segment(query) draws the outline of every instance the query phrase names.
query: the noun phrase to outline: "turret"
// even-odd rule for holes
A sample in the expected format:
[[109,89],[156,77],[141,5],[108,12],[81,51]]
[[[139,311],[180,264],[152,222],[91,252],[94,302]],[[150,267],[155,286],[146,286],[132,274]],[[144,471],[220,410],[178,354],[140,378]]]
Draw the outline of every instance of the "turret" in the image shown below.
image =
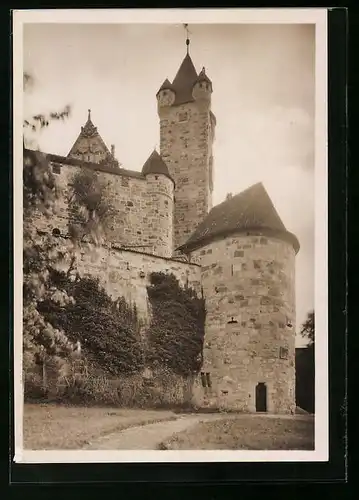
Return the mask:
[[161,108],[165,108],[172,105],[174,103],[175,99],[175,93],[173,89],[171,84],[168,79],[166,79],[161,86],[156,95],[158,103],[158,112],[159,110],[159,113]]
[[237,195],[229,197],[222,203],[214,207],[195,232],[181,248],[183,252],[202,265],[202,287],[206,302],[206,316],[203,371],[211,381],[211,392],[206,395],[202,392],[202,398],[209,397],[209,403],[216,407],[223,407],[251,412],[292,413],[295,408],[295,257],[299,249],[298,239],[287,231],[262,184],[258,183]]
[[147,211],[147,216],[148,220],[145,228],[148,232],[148,236],[149,240],[152,244],[152,252],[157,255],[164,257],[171,257],[173,249],[173,206],[174,182],[170,175],[166,164],[155,149],[142,167],[142,174],[146,177],[147,185],[147,196],[148,200]]
[[203,67],[193,87],[192,94],[195,100],[203,100],[208,101],[211,99],[211,95],[213,90],[211,81],[206,74],[204,66]]

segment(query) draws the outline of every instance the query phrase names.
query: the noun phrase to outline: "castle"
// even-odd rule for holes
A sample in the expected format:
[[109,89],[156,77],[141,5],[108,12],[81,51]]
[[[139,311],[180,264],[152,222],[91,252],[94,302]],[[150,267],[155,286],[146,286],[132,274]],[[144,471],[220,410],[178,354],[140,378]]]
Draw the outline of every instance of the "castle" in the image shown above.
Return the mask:
[[[286,230],[262,184],[256,184],[212,208],[213,174],[212,146],[215,139],[216,119],[211,107],[212,83],[203,67],[198,74],[189,53],[187,40],[187,52],[173,81],[165,80],[156,94],[160,129],[160,151],[153,151],[140,171],[126,170],[116,161],[114,147],[108,148],[93,123],[90,114],[67,157],[48,154],[52,169],[65,193],[73,174],[85,167],[96,171],[107,186],[116,210],[107,238],[107,244],[87,254],[83,252],[78,264],[80,272],[99,276],[105,287],[114,297],[122,295],[136,304],[144,317],[149,314],[146,293],[147,277],[151,271],[171,272],[184,284],[188,284],[205,295],[207,311],[202,372],[193,384],[193,393],[201,404],[213,404],[226,408],[252,412],[291,413],[295,407],[295,257],[299,249],[297,238]],[[37,228],[65,236],[68,229],[69,205],[65,195],[60,203],[58,213],[50,222],[39,215],[36,221]]]

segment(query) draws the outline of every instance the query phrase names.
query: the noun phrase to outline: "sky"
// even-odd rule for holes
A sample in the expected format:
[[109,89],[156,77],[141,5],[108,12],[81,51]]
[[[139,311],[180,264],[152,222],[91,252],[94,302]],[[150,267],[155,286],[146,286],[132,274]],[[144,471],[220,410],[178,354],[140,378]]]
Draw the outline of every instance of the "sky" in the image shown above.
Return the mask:
[[[212,110],[217,117],[216,136],[213,148],[214,162],[214,181],[213,204],[221,203],[229,192],[235,194],[260,181],[264,185],[287,229],[298,237],[301,247],[296,259],[296,287],[297,331],[314,305],[314,178],[315,32],[314,25],[237,24],[229,25],[203,24],[190,26],[190,55],[198,72],[204,66],[213,83]],[[27,24],[24,28],[24,69],[34,77],[34,85],[24,96],[24,118],[38,113],[61,110],[67,105],[71,106],[71,117],[64,122],[53,124],[36,138],[40,149],[48,153],[67,155],[86,120],[90,107],[92,120],[108,147],[115,145],[117,159],[125,169],[139,170],[155,147],[159,148],[159,122],[157,111],[156,93],[166,77],[172,81],[186,53],[184,25],[126,24],[96,25],[95,24]],[[302,345],[302,339],[297,337],[297,346]]]

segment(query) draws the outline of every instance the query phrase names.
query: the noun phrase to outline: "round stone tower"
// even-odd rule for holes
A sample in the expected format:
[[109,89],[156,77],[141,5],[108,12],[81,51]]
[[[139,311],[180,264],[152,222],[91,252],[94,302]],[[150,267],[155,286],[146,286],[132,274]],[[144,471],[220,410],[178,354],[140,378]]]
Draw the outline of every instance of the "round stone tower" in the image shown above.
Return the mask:
[[299,244],[295,236],[286,230],[262,184],[257,184],[213,208],[207,217],[181,249],[202,265],[202,283],[207,310],[202,377],[198,380],[202,404],[251,412],[292,413],[295,408],[295,256],[299,249]]
[[148,221],[144,230],[147,230],[149,241],[153,244],[152,248],[152,252],[157,255],[164,257],[171,257],[173,250],[173,210],[174,188],[174,182],[169,173],[165,163],[157,151],[155,149],[142,168],[142,174],[145,175],[147,183],[147,198],[146,205]]

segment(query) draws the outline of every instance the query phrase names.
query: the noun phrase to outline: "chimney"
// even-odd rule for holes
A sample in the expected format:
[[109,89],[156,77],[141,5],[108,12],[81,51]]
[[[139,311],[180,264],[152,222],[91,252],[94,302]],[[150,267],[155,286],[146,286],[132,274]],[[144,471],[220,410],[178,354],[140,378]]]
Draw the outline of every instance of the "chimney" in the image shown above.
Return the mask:
[[233,196],[233,194],[232,193],[228,193],[226,196],[226,200],[228,200],[232,198]]
[[115,159],[115,146],[113,143],[111,146],[111,154]]

